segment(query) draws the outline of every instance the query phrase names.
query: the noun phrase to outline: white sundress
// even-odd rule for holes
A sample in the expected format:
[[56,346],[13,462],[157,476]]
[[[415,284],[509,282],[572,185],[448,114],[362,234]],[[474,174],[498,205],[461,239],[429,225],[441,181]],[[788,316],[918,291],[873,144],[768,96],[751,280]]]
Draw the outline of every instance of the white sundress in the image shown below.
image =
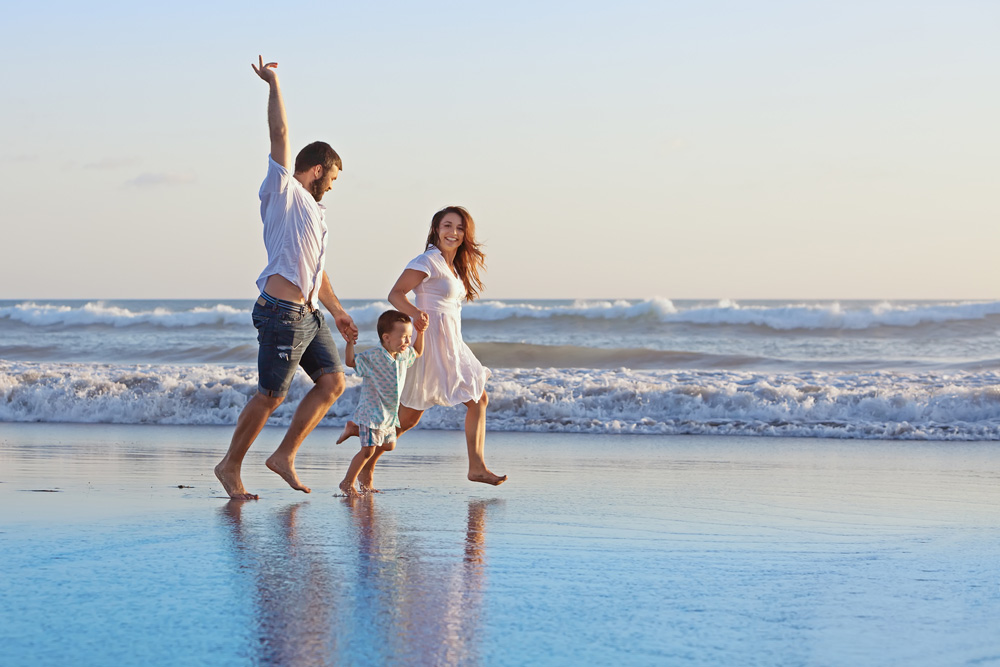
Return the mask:
[[434,405],[452,406],[472,400],[478,400],[484,392],[487,379],[491,376],[491,371],[482,365],[462,339],[461,328],[461,309],[466,290],[463,281],[454,275],[438,248],[432,247],[405,266],[428,275],[413,291],[416,297],[415,306],[428,314],[429,322],[425,331],[423,352],[408,372],[400,399],[401,405],[418,410],[425,410]]

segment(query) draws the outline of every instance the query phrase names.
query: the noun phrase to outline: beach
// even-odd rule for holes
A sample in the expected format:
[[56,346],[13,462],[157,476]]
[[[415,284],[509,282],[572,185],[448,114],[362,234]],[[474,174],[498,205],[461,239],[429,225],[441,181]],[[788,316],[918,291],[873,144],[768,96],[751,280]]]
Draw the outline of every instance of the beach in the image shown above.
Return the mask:
[[465,482],[464,442],[457,431],[418,430],[407,434],[394,454],[383,458],[376,482],[384,493],[354,501],[334,495],[357,441],[334,447],[337,428],[321,427],[305,442],[297,468],[314,493],[295,493],[262,466],[284,429],[268,426],[246,460],[243,479],[260,501],[228,502],[211,472],[232,435],[230,426],[4,423],[0,431],[0,554],[9,574],[3,579],[0,631],[8,664],[485,664],[976,664],[1000,661],[1000,584],[995,555],[1000,532],[1000,452],[993,443],[832,440],[811,438],[488,433],[488,462],[511,481],[497,488]]

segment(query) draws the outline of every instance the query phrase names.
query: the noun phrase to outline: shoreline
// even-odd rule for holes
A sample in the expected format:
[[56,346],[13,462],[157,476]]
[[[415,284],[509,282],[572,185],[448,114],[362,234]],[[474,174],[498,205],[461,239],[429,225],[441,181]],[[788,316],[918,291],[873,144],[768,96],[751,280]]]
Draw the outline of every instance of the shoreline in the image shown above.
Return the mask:
[[294,492],[262,465],[284,429],[269,426],[247,456],[243,479],[261,501],[228,502],[211,472],[232,434],[229,426],[169,426],[2,424],[0,443],[0,554],[9,570],[0,634],[11,662],[135,663],[240,664],[410,663],[415,664],[559,664],[589,662],[720,664],[951,664],[993,659],[1000,651],[1000,589],[993,546],[1000,538],[1000,448],[994,443],[859,441],[723,436],[645,436],[489,433],[486,461],[511,479],[499,488],[465,482],[464,438],[459,431],[413,431],[380,463],[375,482],[385,492],[356,501],[333,497],[358,441],[335,447],[336,428],[316,429],[300,451],[297,469],[313,494]]

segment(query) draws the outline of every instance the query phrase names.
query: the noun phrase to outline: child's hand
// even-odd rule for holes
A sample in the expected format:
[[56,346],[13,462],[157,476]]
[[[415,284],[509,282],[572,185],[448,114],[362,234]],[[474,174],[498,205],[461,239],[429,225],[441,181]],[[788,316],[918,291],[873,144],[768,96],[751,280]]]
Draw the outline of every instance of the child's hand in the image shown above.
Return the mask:
[[423,311],[419,311],[419,317],[413,318],[413,322],[415,329],[419,332],[425,331],[428,326],[429,322],[429,317],[427,313]]

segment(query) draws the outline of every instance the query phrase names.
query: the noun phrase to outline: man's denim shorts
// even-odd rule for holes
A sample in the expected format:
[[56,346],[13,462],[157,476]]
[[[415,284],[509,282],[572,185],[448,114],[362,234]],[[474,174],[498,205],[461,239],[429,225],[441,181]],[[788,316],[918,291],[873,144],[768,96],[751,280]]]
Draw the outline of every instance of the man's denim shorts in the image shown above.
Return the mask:
[[258,354],[259,392],[270,397],[286,397],[298,365],[302,367],[315,383],[325,373],[344,373],[344,368],[336,344],[320,310],[311,311],[304,304],[295,309],[269,303],[262,305],[258,300],[252,311],[253,322],[258,332],[259,350]]

